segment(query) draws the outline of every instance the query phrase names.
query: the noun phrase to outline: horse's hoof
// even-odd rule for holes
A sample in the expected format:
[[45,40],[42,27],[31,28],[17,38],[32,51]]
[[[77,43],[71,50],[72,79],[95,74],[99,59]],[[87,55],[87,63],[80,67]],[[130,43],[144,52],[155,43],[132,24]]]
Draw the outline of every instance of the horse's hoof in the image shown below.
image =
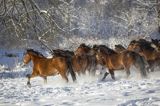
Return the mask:
[[31,87],[31,86],[30,82],[27,82],[27,85],[30,89]]

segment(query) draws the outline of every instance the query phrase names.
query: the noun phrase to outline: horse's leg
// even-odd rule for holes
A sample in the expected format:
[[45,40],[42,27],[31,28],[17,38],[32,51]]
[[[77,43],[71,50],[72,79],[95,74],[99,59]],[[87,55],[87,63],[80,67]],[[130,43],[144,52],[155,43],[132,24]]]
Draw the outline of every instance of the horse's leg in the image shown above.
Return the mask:
[[155,62],[151,61],[148,61],[149,66],[147,71],[151,70],[150,71],[150,72],[154,72],[154,70]]
[[66,75],[65,71],[61,71],[63,72],[60,72],[61,77],[66,80],[67,83],[68,81],[68,77]]
[[42,77],[44,78],[44,84],[47,84],[47,76]]
[[114,80],[115,80],[114,71],[114,70],[109,69],[109,73],[111,74],[111,78]]
[[130,70],[128,69],[126,69],[127,79],[130,75]]
[[28,79],[27,84],[30,88],[31,86],[30,79],[38,75],[36,72],[36,70],[35,72],[33,69],[32,74],[27,74],[26,76]]
[[130,75],[130,71],[129,68],[125,67],[124,70],[126,71],[127,77],[127,79]]
[[66,80],[67,83],[68,81],[68,77],[66,75],[62,75],[62,78]]
[[107,72],[105,72],[104,77],[103,75],[102,81],[104,81],[106,77],[109,73]]
[[27,83],[28,87],[31,87],[30,78],[31,78],[31,74],[27,74],[26,76],[28,79]]

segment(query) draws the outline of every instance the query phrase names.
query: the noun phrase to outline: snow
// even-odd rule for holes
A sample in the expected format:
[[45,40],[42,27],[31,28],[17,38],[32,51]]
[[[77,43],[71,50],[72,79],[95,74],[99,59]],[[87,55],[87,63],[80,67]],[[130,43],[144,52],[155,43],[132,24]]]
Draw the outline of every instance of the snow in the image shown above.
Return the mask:
[[[27,81],[26,75],[32,72],[32,66],[31,64],[24,67],[20,65],[22,61],[23,51],[16,50],[15,52],[11,51],[7,51],[7,53],[13,53],[17,55],[17,57],[8,57],[4,55],[5,53],[4,51],[0,51],[1,52],[0,59],[0,106],[160,106],[160,72],[158,68],[155,72],[148,73],[148,79],[142,79],[139,74],[133,66],[131,72],[131,76],[128,78],[126,78],[126,74],[123,70],[121,71],[116,71],[115,74],[116,79],[115,81],[111,79],[110,75],[108,75],[105,81],[100,81],[103,75],[99,75],[100,71],[104,72],[105,71],[98,67],[96,76],[94,77],[89,76],[88,74],[84,76],[77,76],[77,82],[73,82],[69,75],[69,83],[66,83],[59,75],[52,77],[48,77],[48,81],[45,85],[42,78],[38,77],[31,79],[31,89],[26,85]],[[113,38],[108,40],[108,44],[112,43],[110,47],[117,43],[123,43],[127,45],[125,39],[120,42]],[[96,44],[101,44],[106,41],[97,40]],[[80,44],[87,41],[84,39],[79,39]],[[96,42],[92,39],[93,40],[86,43],[90,44],[94,44]],[[60,45],[61,48],[65,45]],[[76,38],[75,41],[78,41]]]
[[160,72],[159,71],[153,72],[149,74],[149,78],[145,79],[137,78],[137,73],[133,72],[129,79],[125,78],[125,73],[122,71],[118,71],[115,73],[116,77],[116,81],[113,81],[109,75],[104,82],[100,81],[101,75],[97,75],[94,77],[89,76],[88,74],[84,76],[77,76],[77,82],[75,83],[72,82],[71,77],[69,77],[70,82],[65,84],[65,81],[59,76],[52,77],[48,77],[48,83],[44,84],[42,78],[38,77],[31,80],[32,87],[30,88],[26,85],[27,79],[25,76],[27,73],[31,72],[31,67],[28,66],[23,68],[18,67],[10,73],[4,70],[1,70],[0,75],[3,74],[0,81],[0,105],[11,106],[9,105],[16,106],[92,106],[147,106],[160,106],[160,80],[159,76]]

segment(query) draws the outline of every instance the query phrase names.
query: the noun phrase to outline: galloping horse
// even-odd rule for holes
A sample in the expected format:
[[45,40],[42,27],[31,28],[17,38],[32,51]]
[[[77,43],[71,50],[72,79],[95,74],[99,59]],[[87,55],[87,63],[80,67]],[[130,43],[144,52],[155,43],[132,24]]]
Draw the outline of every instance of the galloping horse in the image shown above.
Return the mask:
[[44,78],[44,82],[47,82],[47,76],[53,76],[59,74],[60,74],[62,78],[66,80],[68,83],[67,73],[69,72],[71,75],[74,82],[76,79],[76,77],[74,72],[71,67],[70,69],[70,64],[68,64],[66,58],[58,56],[54,56],[51,58],[47,58],[43,56],[43,55],[38,52],[33,50],[34,49],[28,49],[24,56],[23,61],[26,65],[27,64],[32,60],[33,62],[33,67],[32,74],[29,74],[27,75],[28,79],[27,85],[30,87],[31,86],[30,79],[34,77],[39,76],[43,78]]
[[152,43],[143,39],[139,39],[141,40],[135,41],[135,40],[130,42],[130,43],[127,49],[131,51],[137,52],[138,53],[142,56],[144,56],[144,57],[147,61],[149,64],[151,71],[154,71],[154,67],[153,67],[154,65],[159,66],[160,62],[160,52],[155,49],[152,44]]
[[90,74],[95,75],[96,59],[94,55],[94,54],[91,53],[91,47],[88,46],[83,43],[75,50],[74,54],[75,54],[72,59],[72,63],[74,71],[75,71],[79,74],[85,74],[86,70],[88,70]]
[[146,77],[147,75],[145,68],[145,63],[143,57],[138,54],[137,53],[126,50],[119,53],[114,51],[114,50],[111,49],[104,45],[95,45],[94,44],[93,49],[96,53],[96,56],[98,63],[102,65],[107,67],[109,71],[109,73],[107,72],[105,73],[103,79],[102,79],[103,81],[110,72],[112,79],[115,79],[114,72],[115,70],[119,70],[124,69],[126,71],[127,77],[130,75],[130,68],[133,64],[140,72],[142,77]]

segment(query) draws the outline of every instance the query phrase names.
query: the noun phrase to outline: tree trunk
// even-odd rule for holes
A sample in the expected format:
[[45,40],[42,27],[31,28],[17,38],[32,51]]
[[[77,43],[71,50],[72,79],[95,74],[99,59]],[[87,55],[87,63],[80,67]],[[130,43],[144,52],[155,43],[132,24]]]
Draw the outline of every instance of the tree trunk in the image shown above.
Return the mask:
[[157,6],[157,13],[158,25],[158,31],[160,34],[160,1],[158,0],[156,0]]

